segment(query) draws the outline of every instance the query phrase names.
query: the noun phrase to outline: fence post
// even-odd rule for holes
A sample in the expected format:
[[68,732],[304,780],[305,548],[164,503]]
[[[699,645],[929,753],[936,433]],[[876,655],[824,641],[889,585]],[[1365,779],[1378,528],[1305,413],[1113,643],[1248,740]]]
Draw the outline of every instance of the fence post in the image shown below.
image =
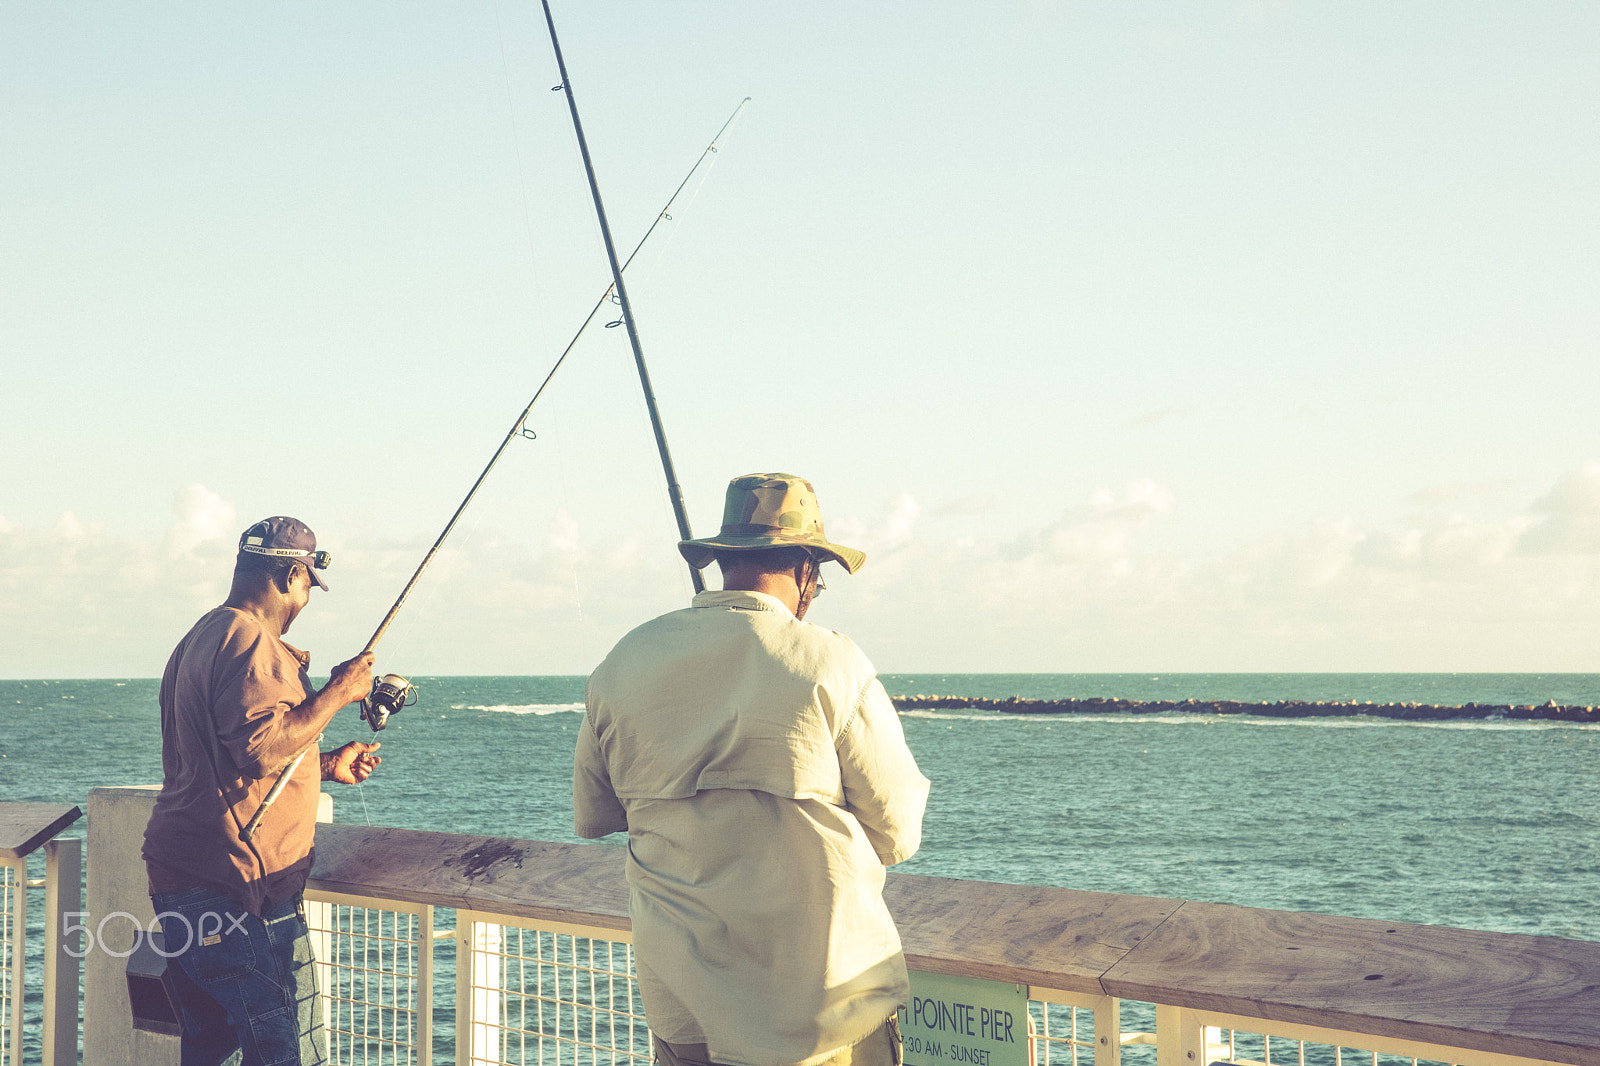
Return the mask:
[[482,921],[464,911],[458,911],[457,930],[457,1023],[456,1027],[457,1061],[462,1066],[500,1063],[501,1003],[504,928],[500,925]]
[[82,914],[82,841],[78,839],[52,839],[43,845],[46,862],[43,963],[44,1002],[42,1041],[42,1066],[75,1066],[78,1060],[80,952],[76,951],[77,933],[68,938],[64,933],[68,914]]
[[1157,1004],[1156,1009],[1157,1053],[1157,1066],[1206,1066],[1205,1053],[1204,1029],[1195,1013],[1187,1008]]
[[310,942],[315,961],[320,1021],[331,1048],[334,1037],[332,1032],[335,1021],[332,1004],[335,998],[333,984],[337,972],[334,955],[334,925],[336,910],[332,904],[307,898],[304,902]]
[[1093,1008],[1093,1018],[1095,1042],[1093,1058],[1094,1066],[1121,1066],[1121,1041],[1120,998],[1107,996],[1097,1001]]
[[472,988],[471,971],[473,955],[472,948],[475,923],[466,911],[458,910],[456,927],[455,960],[456,980],[455,1059],[460,1066],[471,1066],[472,1061],[470,1056],[472,1016],[471,1003]]
[[431,1066],[432,1059],[434,907],[426,904],[416,918],[416,1020],[415,1041],[417,1066]]
[[[15,1066],[21,1062],[24,994],[24,968],[26,923],[27,858],[23,856],[14,859],[0,858],[0,1014],[6,1015],[0,1018],[0,1066]],[[12,924],[9,929],[3,927],[8,918]]]

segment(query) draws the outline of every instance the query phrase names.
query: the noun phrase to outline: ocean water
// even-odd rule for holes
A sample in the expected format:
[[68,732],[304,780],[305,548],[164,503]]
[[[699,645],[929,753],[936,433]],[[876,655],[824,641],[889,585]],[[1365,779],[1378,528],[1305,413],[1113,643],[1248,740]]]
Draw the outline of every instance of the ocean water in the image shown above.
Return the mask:
[[[1402,722],[1364,717],[1291,719],[1193,715],[1012,716],[986,711],[919,711],[902,714],[907,740],[933,785],[921,853],[897,869],[905,872],[1179,898],[1600,941],[1600,727],[1554,722],[1488,721]],[[361,787],[332,786],[336,821],[571,842],[570,757],[581,712],[582,677],[414,678],[421,696],[379,735],[384,765]],[[0,799],[85,804],[90,787],[160,782],[155,680],[0,681]],[[1600,704],[1600,675],[1287,674],[1141,675],[888,675],[891,693],[1047,698],[1099,695],[1133,699],[1338,700]],[[350,708],[327,731],[329,745],[372,735]]]
[[[1600,941],[1600,725],[1512,720],[1409,722],[1367,717],[1279,718],[1172,713],[1046,716],[960,710],[918,710],[900,715],[909,745],[933,784],[920,853],[896,869],[914,873],[1188,899]],[[335,821],[571,842],[570,758],[582,710],[582,677],[413,677],[421,696],[379,735],[383,765],[362,787],[332,786]],[[93,786],[160,783],[156,680],[0,681],[0,800],[86,804]],[[890,693],[1052,699],[1101,696],[1139,700],[1340,701],[1594,705],[1600,702],[1600,675],[889,675]],[[29,955],[22,1050],[25,1062],[38,1057],[41,959]],[[435,1061],[451,1061],[454,1019],[448,1002],[435,1002]],[[328,746],[373,735],[350,708],[327,731]],[[1129,1004],[1123,1020],[1135,1028],[1152,1024],[1143,1005]],[[31,944],[38,945],[43,907],[31,907]],[[447,991],[453,969],[448,953],[438,964]],[[33,856],[29,876],[43,876],[42,856]],[[616,834],[595,846],[622,846]]]

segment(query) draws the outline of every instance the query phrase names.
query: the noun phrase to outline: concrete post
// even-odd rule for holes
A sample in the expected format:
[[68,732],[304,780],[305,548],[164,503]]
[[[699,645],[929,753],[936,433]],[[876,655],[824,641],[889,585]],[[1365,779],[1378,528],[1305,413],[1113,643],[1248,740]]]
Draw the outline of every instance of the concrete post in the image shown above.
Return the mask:
[[[134,928],[151,929],[154,918],[141,851],[143,838],[159,786],[124,786],[92,788],[88,796],[87,911],[77,916],[86,933],[78,951],[88,950],[84,958],[83,1061],[98,1066],[178,1066],[180,1049],[178,1037],[133,1029],[126,979],[126,960],[134,945]],[[319,803],[318,821],[331,821],[332,799],[324,792]]]

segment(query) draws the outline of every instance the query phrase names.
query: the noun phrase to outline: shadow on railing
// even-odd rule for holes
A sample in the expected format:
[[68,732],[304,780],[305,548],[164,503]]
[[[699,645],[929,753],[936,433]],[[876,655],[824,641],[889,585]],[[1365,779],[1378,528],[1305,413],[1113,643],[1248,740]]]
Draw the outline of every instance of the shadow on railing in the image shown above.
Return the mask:
[[[68,950],[72,920],[81,917],[82,840],[54,838],[82,815],[77,806],[39,803],[0,803],[0,1066],[18,1066],[25,1057],[25,1034],[38,1031],[38,1060],[45,1066],[70,1066],[78,1061],[79,957]],[[28,889],[43,890],[43,917],[37,936],[29,940]],[[26,988],[37,982],[38,1022],[32,1025],[25,1009]],[[43,878],[28,877],[29,856],[43,849]],[[30,970],[38,974],[29,981]]]

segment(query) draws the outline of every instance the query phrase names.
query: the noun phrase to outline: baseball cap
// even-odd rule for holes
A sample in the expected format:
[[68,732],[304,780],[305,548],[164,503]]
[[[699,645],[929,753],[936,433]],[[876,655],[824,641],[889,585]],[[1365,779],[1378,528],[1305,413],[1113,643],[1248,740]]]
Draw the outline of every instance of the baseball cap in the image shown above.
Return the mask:
[[244,531],[239,540],[239,552],[301,562],[305,565],[309,576],[318,587],[327,590],[328,586],[317,570],[327,568],[331,561],[330,553],[316,550],[316,536],[302,521],[286,516],[276,516],[261,520]]

